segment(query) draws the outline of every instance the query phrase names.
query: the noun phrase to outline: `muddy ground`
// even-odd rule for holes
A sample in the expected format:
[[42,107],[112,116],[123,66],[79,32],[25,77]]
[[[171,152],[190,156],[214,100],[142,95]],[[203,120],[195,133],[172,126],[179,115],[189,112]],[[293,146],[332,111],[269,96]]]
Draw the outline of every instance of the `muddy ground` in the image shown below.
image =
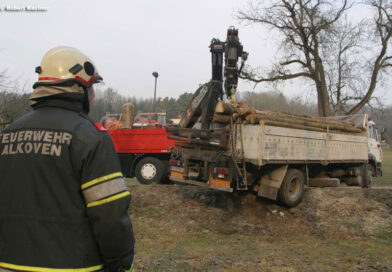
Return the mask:
[[130,214],[133,221],[135,234],[137,240],[135,262],[138,271],[392,271],[392,188],[366,189],[351,187],[329,188],[307,188],[302,204],[294,208],[281,207],[270,201],[261,199],[250,193],[226,193],[193,186],[169,185],[128,185],[132,195]]

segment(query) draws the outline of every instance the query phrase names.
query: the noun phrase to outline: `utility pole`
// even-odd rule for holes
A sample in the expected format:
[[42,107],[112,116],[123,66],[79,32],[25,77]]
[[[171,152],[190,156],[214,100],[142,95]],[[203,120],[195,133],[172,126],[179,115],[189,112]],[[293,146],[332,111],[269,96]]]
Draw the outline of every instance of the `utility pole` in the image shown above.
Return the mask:
[[155,71],[151,74],[154,76],[155,80],[154,96],[154,112],[156,121],[157,121],[156,110],[156,93],[157,83],[157,79],[159,75],[158,72]]

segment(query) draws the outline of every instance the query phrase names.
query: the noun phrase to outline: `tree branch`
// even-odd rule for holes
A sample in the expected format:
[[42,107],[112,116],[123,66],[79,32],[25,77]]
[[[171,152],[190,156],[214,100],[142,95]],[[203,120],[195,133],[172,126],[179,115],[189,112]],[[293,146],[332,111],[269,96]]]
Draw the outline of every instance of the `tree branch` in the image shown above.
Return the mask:
[[[368,103],[377,85],[377,78],[380,71],[383,67],[383,63],[385,58],[389,59],[391,56],[384,57],[387,51],[389,41],[392,35],[392,28],[391,21],[392,23],[391,17],[388,13],[385,8],[382,4],[385,3],[381,0],[371,0],[369,4],[377,9],[378,17],[375,21],[379,23],[376,27],[379,31],[382,46],[376,59],[374,62],[371,78],[368,89],[365,95],[358,104],[357,104],[348,111],[348,114],[354,114],[358,112],[366,103]],[[385,18],[390,22],[388,26],[382,26],[382,23]]]
[[242,72],[240,76],[240,78],[244,79],[249,80],[256,83],[265,82],[270,82],[282,80],[287,80],[302,77],[312,78],[312,77],[309,73],[301,72],[303,73],[289,74],[283,74],[278,76],[274,76],[269,78],[261,78],[257,79],[255,78],[250,74],[246,72]]
[[307,67],[307,64],[300,60],[288,60],[290,61],[281,62],[280,65],[285,66],[292,64],[293,64],[297,63],[302,65],[303,67]]

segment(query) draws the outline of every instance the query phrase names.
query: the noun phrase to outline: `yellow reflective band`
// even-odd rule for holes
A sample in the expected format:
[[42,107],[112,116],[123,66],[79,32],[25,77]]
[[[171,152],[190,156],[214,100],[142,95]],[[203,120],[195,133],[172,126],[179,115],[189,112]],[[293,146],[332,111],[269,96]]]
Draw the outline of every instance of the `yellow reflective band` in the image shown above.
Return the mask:
[[34,267],[17,265],[6,263],[0,262],[0,266],[6,268],[17,270],[27,271],[38,272],[52,272],[50,271],[57,272],[90,272],[99,270],[103,268],[104,267],[103,265],[99,265],[91,267],[84,268],[68,269],[45,268],[41,267]]
[[118,194],[108,198],[93,202],[92,202],[88,204],[87,203],[87,207],[91,207],[101,205],[119,199],[128,195],[130,195],[131,194],[127,191],[124,192],[119,194]]
[[133,264],[132,264],[131,268],[127,270],[124,271],[126,272],[135,272]]
[[121,172],[117,172],[110,174],[90,181],[85,183],[81,186],[82,191],[83,190],[96,184],[103,181],[111,179],[117,177],[121,177],[123,176]]
[[124,178],[117,178],[115,179],[109,180],[92,187],[83,190],[83,194],[86,202],[87,204],[92,202],[97,201],[106,197],[120,193],[127,190],[127,188],[123,179]]

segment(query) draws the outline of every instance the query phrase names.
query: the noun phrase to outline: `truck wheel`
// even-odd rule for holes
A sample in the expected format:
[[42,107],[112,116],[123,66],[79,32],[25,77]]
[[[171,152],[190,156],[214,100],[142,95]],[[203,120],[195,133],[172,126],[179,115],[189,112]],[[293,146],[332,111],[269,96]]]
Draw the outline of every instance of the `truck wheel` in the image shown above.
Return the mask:
[[145,157],[138,162],[135,169],[135,175],[139,182],[143,184],[148,184],[161,182],[165,177],[166,176],[166,172],[164,164],[159,159],[152,157]]
[[375,166],[376,165],[372,163],[367,165],[369,165],[370,172],[371,170],[372,177],[377,177],[378,175],[377,176],[377,171]]
[[362,171],[361,178],[362,176],[361,187],[364,188],[370,188],[372,184],[372,172],[370,167],[369,164],[364,164],[362,167]]
[[288,169],[278,193],[278,199],[280,203],[284,205],[289,207],[293,207],[299,204],[302,200],[304,192],[304,177],[302,172],[296,169]]

